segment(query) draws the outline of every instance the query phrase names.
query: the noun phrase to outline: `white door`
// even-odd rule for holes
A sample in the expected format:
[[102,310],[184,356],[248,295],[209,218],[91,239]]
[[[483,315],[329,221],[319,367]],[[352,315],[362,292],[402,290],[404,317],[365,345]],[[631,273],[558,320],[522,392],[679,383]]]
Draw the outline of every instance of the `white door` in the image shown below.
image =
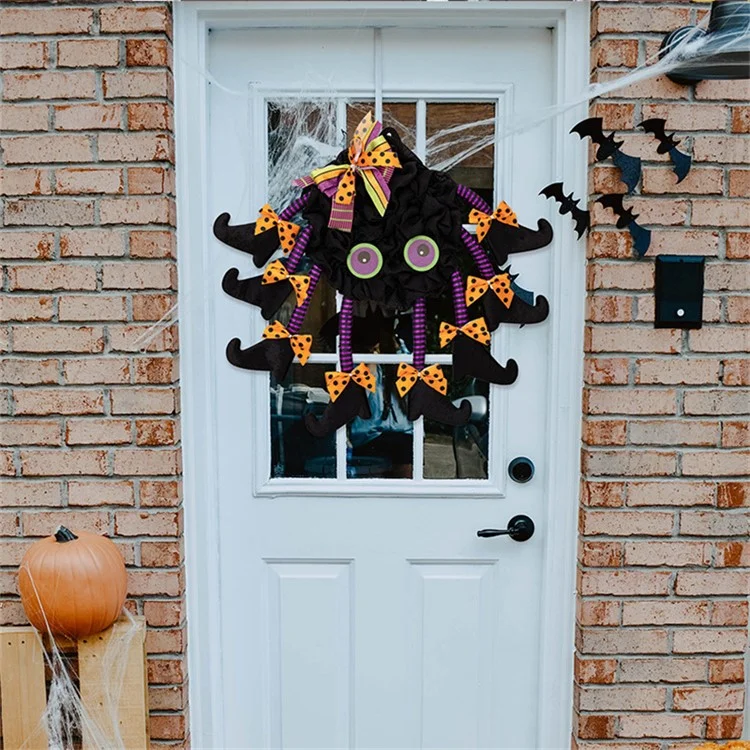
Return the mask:
[[[217,548],[203,558],[218,565],[217,621],[221,655],[221,747],[246,748],[540,748],[540,696],[551,687],[540,683],[549,593],[559,584],[549,552],[549,503],[564,503],[574,514],[575,496],[558,497],[549,465],[556,450],[559,390],[551,358],[560,356],[555,323],[561,244],[557,238],[550,247],[510,258],[520,286],[550,298],[551,317],[539,325],[501,327],[492,338],[497,360],[516,359],[521,373],[512,387],[469,385],[475,412],[469,427],[448,431],[421,420],[411,429],[393,414],[389,438],[371,452],[345,428],[324,444],[304,434],[300,413],[323,398],[322,371],[338,368],[335,354],[320,342],[305,369],[295,364],[284,383],[273,383],[267,374],[234,369],[224,358],[225,343],[237,335],[246,347],[258,340],[265,324],[257,310],[221,293],[221,276],[234,265],[243,277],[257,274],[248,257],[210,239],[211,262],[201,291],[211,302],[212,411],[216,427],[206,450],[215,451],[218,494]],[[440,163],[494,204],[505,199],[528,227],[544,216],[560,227],[538,190],[555,180],[553,126],[548,122],[497,140],[496,133],[519,112],[537,112],[555,103],[557,47],[550,28],[369,28],[364,24],[343,29],[246,28],[212,31],[206,63],[218,85],[208,88],[207,217],[230,211],[233,223],[253,221],[261,204],[285,192],[268,163],[287,169],[277,144],[292,142],[302,150],[298,161],[327,159],[323,138],[340,147],[363,111],[373,105],[429,163]],[[479,528],[504,528],[517,513],[534,519],[536,534],[522,543],[505,536],[478,538]],[[318,329],[335,310],[336,294],[322,286],[315,299],[308,329],[323,341]],[[520,455],[533,460],[536,474],[525,484],[509,479],[508,462]],[[394,352],[354,354],[386,375],[405,355]],[[428,361],[450,363],[450,358],[429,347]],[[569,696],[567,684],[551,691]]]

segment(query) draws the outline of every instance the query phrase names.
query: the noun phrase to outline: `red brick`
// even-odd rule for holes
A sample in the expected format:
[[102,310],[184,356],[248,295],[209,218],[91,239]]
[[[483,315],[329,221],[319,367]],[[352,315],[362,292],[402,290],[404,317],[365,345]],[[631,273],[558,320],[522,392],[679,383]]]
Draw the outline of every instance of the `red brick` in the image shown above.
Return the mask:
[[120,105],[114,104],[80,104],[55,105],[54,109],[56,130],[84,130],[117,129],[121,127],[122,110]]
[[106,460],[106,453],[102,451],[78,449],[74,451],[51,450],[43,451],[21,450],[20,455],[23,476],[93,475],[103,475],[107,473]]
[[749,605],[747,599],[738,601],[728,600],[714,602],[711,615],[711,624],[717,626],[747,626],[749,619]]
[[726,711],[741,710],[744,705],[744,691],[740,688],[714,687],[698,687],[694,688],[683,688],[675,689],[673,695],[674,710],[685,711],[697,711],[701,710]]
[[693,737],[697,738],[702,736],[705,721],[704,717],[661,713],[624,714],[619,717],[619,729],[616,736],[635,738],[656,736],[666,738]]
[[699,453],[684,453],[682,460],[682,473],[686,476],[741,476],[747,474],[747,469],[750,464],[750,451],[728,451],[706,451]]
[[604,39],[600,38],[593,45],[591,51],[591,59],[592,65],[599,67],[636,67],[638,59],[638,39]]
[[648,601],[624,601],[622,607],[622,624],[626,626],[649,625],[709,625],[709,602],[675,601],[666,601],[650,600]]
[[148,625],[152,627],[173,627],[179,625],[183,620],[183,607],[181,602],[177,601],[145,601],[143,604],[143,613],[147,620]]
[[705,80],[697,84],[694,91],[697,99],[720,99],[737,100],[742,102],[746,101],[748,97],[747,84],[745,80]]
[[649,352],[676,353],[680,351],[681,340],[679,332],[673,329],[659,329],[631,327],[592,326],[589,351],[596,352]]
[[671,683],[700,682],[705,680],[706,670],[706,661],[702,659],[681,659],[670,656],[665,658],[635,659],[621,659],[620,664],[620,679],[624,682],[662,682]]
[[46,7],[42,9],[17,9],[6,8],[0,11],[0,35],[13,35],[17,34],[28,35],[81,34],[90,32],[93,20],[93,11],[86,8],[62,8]]
[[587,357],[584,363],[584,382],[595,385],[627,384],[628,380],[628,360],[623,358],[597,358]]
[[0,43],[0,68],[5,70],[14,69],[32,69],[45,68],[48,61],[48,47],[46,42],[38,42],[25,41],[21,42],[6,42]]
[[674,414],[676,410],[676,392],[670,389],[659,390],[632,388],[588,388],[585,394],[584,413],[594,414]]
[[[178,536],[180,532],[180,525],[179,514],[174,512],[117,511],[115,515],[115,532],[122,536]],[[143,451],[132,451],[136,453]]]
[[723,384],[727,386],[735,386],[750,385],[750,360],[725,360],[723,363],[724,370],[723,377]]
[[722,415],[733,416],[738,414],[747,413],[750,402],[750,393],[745,391],[737,390],[715,389],[717,390],[701,390],[687,391],[684,396],[684,413],[690,415]]
[[731,113],[732,117],[732,133],[750,133],[750,106],[739,106],[737,107],[732,107]]
[[[178,629],[172,630],[159,629],[147,631],[146,640],[146,645],[147,653],[151,654],[158,653],[180,653],[183,647],[184,643],[183,631]],[[146,544],[150,546],[163,543],[149,542],[144,542],[142,546]]]
[[147,167],[135,168],[128,169],[128,190],[129,194],[161,194],[165,192],[166,182],[165,178],[167,174],[163,168],[159,167]]
[[592,450],[582,452],[582,468],[585,473],[595,476],[664,476],[673,475],[676,469],[676,454],[672,452],[636,450],[608,451]]
[[150,161],[173,161],[173,144],[171,139],[167,134],[143,132],[145,133],[103,133],[99,135],[99,156],[102,161],[120,161],[127,162]]
[[679,359],[660,358],[662,359],[636,359],[636,382],[640,384],[662,384],[666,385],[677,384],[717,384],[719,380],[719,363],[713,359],[685,358]]
[[59,297],[59,321],[90,321],[123,320],[127,319],[126,298],[119,296],[98,295],[75,295]]
[[176,306],[176,296],[167,294],[140,294],[132,296],[133,321],[159,321]]
[[635,535],[661,536],[670,535],[674,524],[674,517],[672,513],[664,512],[627,511],[615,512],[611,510],[596,511],[591,510],[583,512],[583,523],[582,534],[589,535],[630,536]]
[[584,711],[655,711],[664,710],[666,703],[666,689],[659,687],[636,687],[619,686],[615,687],[607,687],[581,688],[579,708]]
[[587,570],[582,572],[581,577],[580,593],[584,596],[650,596],[667,595],[672,573],[635,570]]
[[613,130],[628,130],[632,129],[634,122],[634,114],[635,108],[632,103],[614,103],[597,100],[594,100],[591,107],[593,116],[602,117],[604,129]]
[[718,484],[717,506],[721,508],[731,508],[746,507],[750,506],[750,484],[739,482],[728,482]]
[[68,482],[68,502],[72,506],[134,505],[134,489],[131,482],[109,480],[105,481],[81,481],[76,480]]
[[186,726],[186,718],[184,715],[174,714],[170,715],[164,714],[152,714],[150,721],[150,736],[155,739],[179,739],[185,736]]
[[62,67],[104,67],[117,66],[119,61],[119,41],[115,39],[100,39],[72,40],[61,40],[57,46],[57,66]]
[[[179,596],[183,588],[180,574],[175,571],[145,570],[128,570],[128,591],[131,596],[147,596],[152,595]],[[149,682],[157,682],[159,681],[149,678]]]
[[14,327],[14,351],[19,352],[42,353],[53,352],[70,352],[91,353],[102,352],[104,345],[103,333],[101,327],[87,326],[68,326],[57,324],[48,326],[41,325],[33,326],[20,326]]
[[141,507],[174,507],[179,505],[180,501],[180,494],[178,482],[171,480],[141,480],[139,498]]
[[708,715],[707,720],[706,737],[710,739],[725,739],[738,738],[742,735],[743,719],[742,715]]
[[148,671],[148,680],[149,684],[168,684],[173,683],[180,684],[185,680],[184,661],[181,659],[162,659],[148,659],[147,665]]
[[576,656],[575,665],[575,678],[577,682],[589,684],[610,684],[615,682],[617,663],[616,659],[582,659]]
[[146,71],[130,70],[126,72],[106,72],[102,74],[102,85],[104,96],[109,99],[120,98],[171,97],[171,86],[167,71]]
[[653,234],[649,252],[654,255],[664,254],[714,256],[719,256],[719,232],[714,230],[698,229],[683,230],[677,229],[660,229],[659,232]]
[[750,530],[750,516],[744,513],[738,514],[732,511],[710,510],[706,511],[681,511],[680,516],[680,530],[683,535],[690,536],[717,536],[721,537],[746,535]]
[[57,199],[22,199],[14,201],[7,201],[5,208],[5,225],[27,226],[31,225],[56,226],[74,226],[90,224],[94,221],[94,202]]
[[750,567],[750,544],[738,541],[731,541],[727,542],[721,542],[716,545],[716,565],[720,567]]
[[55,192],[65,194],[111,193],[118,194],[124,193],[123,172],[119,169],[81,168],[57,169]]
[[599,567],[617,567],[622,565],[623,557],[623,545],[618,542],[603,542],[587,541],[581,544],[581,562],[584,566]]
[[750,296],[746,297],[741,297],[729,297],[727,300],[727,321],[735,323],[750,323]]
[[160,102],[137,102],[127,104],[127,115],[128,129],[132,131],[153,130],[173,130],[173,117],[171,108],[168,104]]
[[737,659],[732,660],[709,660],[709,682],[714,683],[742,683],[744,680],[744,661]]
[[137,32],[160,31],[170,33],[171,26],[169,12],[166,7],[157,5],[127,6],[123,6],[102,8],[100,15],[100,29],[102,33],[124,32],[131,33]]
[[750,197],[750,170],[730,170],[729,175],[729,196],[734,197]]
[[630,421],[628,431],[629,443],[636,445],[680,445],[715,446],[719,444],[720,427],[718,422],[714,422],[691,420],[687,422],[682,419],[675,420],[664,420]]
[[162,445],[169,445],[174,444],[176,439],[175,424],[174,420],[136,420],[136,444],[141,445],[153,446]]
[[590,296],[587,301],[587,310],[586,319],[597,322],[626,322],[632,319],[633,298],[629,296],[619,295],[598,295],[596,296]]
[[628,482],[628,494],[627,505],[632,506],[658,505],[677,506],[713,505],[716,491],[715,484],[706,482],[692,482],[683,480],[678,482]]
[[723,423],[722,428],[721,443],[722,447],[750,447],[750,422],[746,421],[737,421],[735,422],[727,422]]
[[659,567],[706,566],[711,563],[711,547],[708,543],[685,541],[651,541],[636,541],[626,542],[624,548],[624,561],[626,565]]
[[594,230],[589,233],[588,241],[589,257],[600,258],[632,258],[632,241],[629,234],[624,232],[609,230]]
[[591,445],[624,445],[626,442],[627,421],[623,420],[586,420],[583,425],[583,432],[582,439],[584,443]]
[[15,414],[43,415],[66,414],[100,414],[104,413],[103,400],[103,394],[101,390],[76,390],[68,388],[47,388],[43,389],[17,390],[14,395],[15,407]]
[[12,385],[33,385],[54,384],[58,382],[58,360],[44,359],[6,359],[0,359],[0,382]]
[[130,231],[130,254],[132,257],[153,258],[165,258],[174,257],[175,253],[174,240],[174,236],[171,232],[163,231]]
[[0,173],[0,195],[45,195],[51,193],[48,170],[34,169],[2,169]]
[[52,446],[61,444],[61,432],[60,425],[57,421],[45,420],[25,420],[17,417],[11,420],[0,420],[0,445],[8,446],[33,445],[41,445]]
[[707,264],[705,272],[705,285],[707,290],[712,291],[736,291],[743,292],[747,291],[748,282],[745,264],[737,263],[717,263],[711,262]]
[[693,200],[692,225],[736,227],[746,226],[750,212],[750,201],[738,199],[731,200],[723,199],[713,200]]
[[585,626],[618,626],[620,622],[620,602],[612,601],[590,600],[578,601],[578,608],[577,619],[579,624]]
[[133,261],[126,263],[105,263],[102,267],[102,283],[104,289],[167,289],[172,287],[172,266],[169,262],[147,261]]
[[586,739],[591,739],[610,738],[614,737],[615,725],[615,717],[611,716],[597,715],[579,715],[577,723],[577,733],[579,737]]
[[54,314],[54,298],[34,295],[8,295],[0,299],[0,321],[9,321],[39,322],[52,320]]
[[29,99],[93,99],[96,95],[96,78],[94,73],[89,71],[68,72],[54,71],[46,71],[34,73],[6,73],[3,77],[5,99],[9,101]]
[[152,38],[148,39],[140,38],[126,39],[126,63],[128,67],[143,66],[167,66],[170,61],[170,52],[169,45],[166,39],[162,38]]
[[61,257],[104,257],[121,256],[125,255],[124,234],[114,229],[108,229],[94,229],[66,232],[61,235],[60,242]]
[[66,427],[65,438],[67,445],[121,444],[131,442],[131,435],[130,422],[126,420],[102,419],[68,419]]
[[588,269],[589,280],[588,288],[592,290],[597,289],[652,290],[654,282],[654,270],[651,264],[623,262],[612,265],[599,263],[590,265]]
[[726,105],[716,104],[701,104],[694,102],[684,104],[672,103],[667,104],[651,103],[644,103],[642,109],[643,119],[659,118],[667,120],[668,133],[674,130],[725,130],[728,121],[729,109]]
[[48,128],[48,105],[16,104],[0,104],[0,121],[5,132],[18,131],[46,131]]
[[98,357],[94,359],[89,358],[79,359],[66,359],[63,363],[63,370],[65,381],[71,384],[89,384],[128,383],[130,376],[130,367],[127,359],[122,358]]
[[728,653],[734,653],[741,654],[745,652],[747,641],[747,631],[740,629],[736,630],[701,628],[693,629],[683,628],[675,630],[673,649],[674,653],[707,653],[711,654]]
[[[140,352],[145,351],[152,352],[175,351],[177,347],[177,330],[175,325],[154,329],[153,325],[109,325],[109,339],[112,352]],[[136,381],[140,382],[136,374]]]
[[140,543],[141,553],[141,565],[145,567],[176,567],[180,565],[182,561],[182,557],[181,546],[179,542],[148,542],[144,541]]
[[607,628],[605,629],[584,629],[581,638],[580,652],[587,654],[621,655],[632,654],[667,654],[669,650],[667,631],[663,629]]
[[[19,479],[0,482],[0,495],[3,507],[61,506],[62,502],[61,486],[59,482],[31,481]],[[2,517],[0,515],[0,535],[16,534],[3,526]]]
[[671,168],[644,168],[643,173],[642,192],[646,194],[679,193],[689,193],[701,195],[714,194],[721,194],[723,190],[723,170],[719,168],[698,168],[692,169],[687,176],[678,185],[676,176]]
[[135,387],[133,388],[121,388],[111,389],[112,414],[170,414],[174,412],[175,404],[175,395],[173,389]]
[[169,224],[174,225],[176,221],[174,203],[169,197],[163,196],[152,197],[102,198],[100,202],[100,223],[105,224],[129,224],[133,223],[146,224]]

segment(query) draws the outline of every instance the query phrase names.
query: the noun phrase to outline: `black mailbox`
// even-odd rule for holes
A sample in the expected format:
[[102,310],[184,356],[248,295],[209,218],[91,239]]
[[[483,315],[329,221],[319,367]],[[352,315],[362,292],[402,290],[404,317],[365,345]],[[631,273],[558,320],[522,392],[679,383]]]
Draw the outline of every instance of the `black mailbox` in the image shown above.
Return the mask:
[[655,328],[675,328],[696,329],[702,327],[702,308],[704,285],[704,273],[705,259],[701,256],[668,256],[662,255],[656,257],[655,281]]

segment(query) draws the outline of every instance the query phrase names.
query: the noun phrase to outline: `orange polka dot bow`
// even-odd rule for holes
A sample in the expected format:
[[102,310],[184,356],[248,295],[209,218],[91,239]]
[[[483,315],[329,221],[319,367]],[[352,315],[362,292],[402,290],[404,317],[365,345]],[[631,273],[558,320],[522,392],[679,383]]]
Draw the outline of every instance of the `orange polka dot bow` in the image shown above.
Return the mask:
[[486,214],[476,209],[472,209],[469,215],[469,223],[478,225],[476,234],[479,242],[482,242],[488,231],[493,220],[513,226],[519,226],[516,215],[506,202],[502,201],[492,214]]
[[511,287],[511,281],[509,273],[500,273],[487,280],[478,277],[468,276],[465,293],[466,305],[470,305],[481,298],[490,288],[507,309],[509,308],[515,295]]
[[265,204],[260,210],[259,218],[256,221],[254,234],[256,235],[269,230],[276,226],[282,250],[287,255],[294,247],[296,238],[300,230],[300,226],[288,221],[282,221],[269,204]]
[[361,177],[367,192],[380,215],[384,214],[390,198],[389,182],[395,169],[402,168],[398,157],[385,137],[381,134],[382,124],[374,119],[371,111],[366,114],[357,127],[348,149],[349,164],[333,164],[312,171],[309,176],[294,180],[294,185],[306,187],[315,183],[333,202],[328,227],[351,233],[353,221],[354,202],[356,195],[356,175]]
[[490,335],[484,317],[480,317],[471,321],[460,327],[455,326],[446,322],[441,322],[439,330],[439,335],[440,347],[442,348],[452,341],[459,332],[461,332],[485,345],[490,343]]
[[285,280],[289,280],[295,293],[298,306],[303,304],[307,296],[310,284],[310,279],[308,275],[291,274],[280,260],[274,260],[266,269],[261,280],[263,285],[277,283]]
[[311,349],[313,338],[311,335],[291,334],[279,321],[275,321],[266,328],[261,336],[265,339],[278,339],[289,338],[293,352],[298,357],[300,364],[304,366],[308,360],[311,353]]
[[422,380],[429,386],[442,395],[447,395],[447,380],[440,365],[431,365],[420,371],[414,367],[406,363],[400,363],[398,367],[396,385],[398,392],[401,397],[408,393],[418,380]]
[[374,375],[365,363],[360,363],[351,373],[334,371],[325,373],[327,390],[333,403],[339,397],[348,383],[352,380],[359,385],[369,391],[375,393],[376,389],[376,381]]

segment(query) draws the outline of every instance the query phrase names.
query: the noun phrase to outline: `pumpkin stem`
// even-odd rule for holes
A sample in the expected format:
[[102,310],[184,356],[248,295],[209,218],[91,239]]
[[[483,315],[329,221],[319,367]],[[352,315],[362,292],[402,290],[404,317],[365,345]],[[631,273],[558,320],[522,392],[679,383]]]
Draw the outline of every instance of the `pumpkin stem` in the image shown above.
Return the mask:
[[64,526],[60,526],[57,530],[54,535],[57,542],[67,542],[72,541],[78,539],[76,535]]

